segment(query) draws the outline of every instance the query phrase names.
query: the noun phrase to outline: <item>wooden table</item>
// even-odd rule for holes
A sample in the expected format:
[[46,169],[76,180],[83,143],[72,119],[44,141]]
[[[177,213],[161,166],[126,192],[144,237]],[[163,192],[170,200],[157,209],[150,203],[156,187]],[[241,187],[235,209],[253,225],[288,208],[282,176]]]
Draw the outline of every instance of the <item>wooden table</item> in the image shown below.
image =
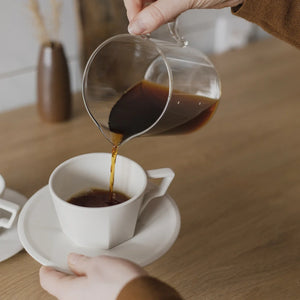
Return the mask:
[[[182,227],[177,241],[168,253],[146,268],[149,273],[171,284],[187,299],[300,299],[300,52],[287,44],[273,39],[251,45],[244,49],[228,53],[212,58],[222,78],[223,90],[222,100],[214,118],[203,130],[184,136],[138,138],[123,146],[119,153],[137,161],[146,169],[164,167],[170,167],[176,172],[176,177],[170,189],[170,194],[178,204],[182,219]],[[74,116],[70,122],[59,124],[47,124],[40,121],[33,105],[0,115],[0,171],[6,179],[8,187],[29,196],[46,184],[51,171],[62,161],[76,155],[89,152],[110,152],[111,148],[87,115],[78,98],[74,106]],[[40,265],[24,251],[0,264],[0,299],[52,299],[39,285],[38,273]]]

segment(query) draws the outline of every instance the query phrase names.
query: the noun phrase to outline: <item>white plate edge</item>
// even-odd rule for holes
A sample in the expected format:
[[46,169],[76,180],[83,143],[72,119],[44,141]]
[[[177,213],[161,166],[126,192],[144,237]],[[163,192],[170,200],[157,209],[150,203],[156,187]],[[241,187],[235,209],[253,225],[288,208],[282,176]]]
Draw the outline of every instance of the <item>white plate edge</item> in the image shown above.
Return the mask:
[[[47,266],[52,266],[58,269],[58,267],[52,262],[39,253],[39,251],[32,247],[26,234],[25,230],[25,226],[21,226],[25,223],[25,217],[32,204],[35,202],[35,198],[40,197],[39,195],[49,189],[48,185],[45,185],[34,193],[24,205],[19,215],[17,229],[20,241],[27,253],[34,259],[42,265]],[[173,232],[172,237],[168,243],[165,248],[152,257],[140,264],[141,267],[145,267],[158,259],[167,253],[173,245],[177,239],[180,232],[181,224],[181,218],[179,210],[177,205],[173,198],[168,194],[162,197],[168,198],[168,199],[172,206],[174,210],[176,222],[176,227]]]

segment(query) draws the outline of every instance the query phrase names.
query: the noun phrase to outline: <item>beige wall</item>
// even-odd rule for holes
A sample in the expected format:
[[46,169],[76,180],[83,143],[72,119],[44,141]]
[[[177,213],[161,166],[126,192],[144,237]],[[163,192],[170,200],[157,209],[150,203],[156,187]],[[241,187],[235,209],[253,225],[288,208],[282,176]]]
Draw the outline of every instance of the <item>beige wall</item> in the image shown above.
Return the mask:
[[[0,3],[0,63],[0,111],[8,110],[20,106],[35,102],[35,89],[36,67],[39,51],[39,43],[36,36],[36,32],[32,18],[27,5],[28,1],[22,0],[1,0]],[[60,38],[64,44],[70,68],[72,87],[74,89],[78,89],[78,82],[80,82],[78,67],[78,53],[76,27],[76,21],[74,14],[73,0],[64,0],[63,2]],[[48,6],[44,5],[42,7],[44,11],[50,10]],[[48,1],[42,0],[40,4],[47,4]]]

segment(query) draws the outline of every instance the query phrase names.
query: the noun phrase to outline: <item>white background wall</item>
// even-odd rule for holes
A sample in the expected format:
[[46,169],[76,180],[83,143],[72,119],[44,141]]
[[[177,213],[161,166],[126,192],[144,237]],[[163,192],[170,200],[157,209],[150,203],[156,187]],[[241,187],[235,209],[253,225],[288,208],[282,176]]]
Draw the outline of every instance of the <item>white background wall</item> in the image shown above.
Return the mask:
[[[0,0],[0,75],[0,111],[8,110],[20,106],[35,102],[36,97],[35,93],[36,73],[36,68],[39,52],[39,44],[32,16],[27,6],[29,1],[21,0]],[[73,90],[78,88],[80,80],[79,76],[78,59],[78,47],[76,29],[76,19],[74,13],[74,4],[73,0],[64,0],[62,9],[61,28],[60,37],[64,44],[71,75],[71,82]],[[44,12],[50,8],[46,5],[48,1],[44,0],[40,1]]]
[[[36,36],[36,29],[33,22],[32,16],[27,6],[28,2],[24,0],[0,0],[0,108],[0,112],[36,102],[36,68],[40,46]],[[189,11],[180,16],[179,23],[181,33],[189,41],[191,46],[199,49],[207,53],[213,53],[225,51],[229,49],[242,46],[250,39],[266,35],[255,26],[239,18],[232,16],[229,10],[225,10],[195,10]],[[70,70],[72,91],[80,90],[81,76],[79,65],[79,56],[76,18],[75,13],[74,0],[63,0],[61,24],[60,39],[63,42],[68,60]],[[168,34],[166,28],[162,28],[153,34],[161,38],[168,38]],[[45,14],[49,11],[48,0],[42,0],[40,3]]]

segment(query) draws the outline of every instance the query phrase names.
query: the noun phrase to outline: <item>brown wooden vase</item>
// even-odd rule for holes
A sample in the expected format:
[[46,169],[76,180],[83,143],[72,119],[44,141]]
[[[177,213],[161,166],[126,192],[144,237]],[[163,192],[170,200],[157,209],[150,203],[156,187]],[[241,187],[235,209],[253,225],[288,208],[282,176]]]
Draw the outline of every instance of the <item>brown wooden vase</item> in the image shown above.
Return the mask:
[[37,75],[37,98],[38,110],[42,120],[49,122],[61,122],[69,119],[71,115],[71,98],[70,83],[68,67],[66,58],[63,47],[59,42],[50,42],[41,46],[38,64]]

